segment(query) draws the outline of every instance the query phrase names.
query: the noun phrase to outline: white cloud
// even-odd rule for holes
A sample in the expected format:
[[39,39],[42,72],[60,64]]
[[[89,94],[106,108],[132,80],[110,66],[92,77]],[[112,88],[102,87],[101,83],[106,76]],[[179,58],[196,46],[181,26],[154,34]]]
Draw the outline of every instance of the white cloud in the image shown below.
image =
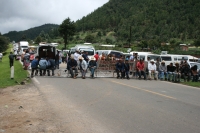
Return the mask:
[[110,0],[1,0],[0,3],[0,31],[2,34],[15,30],[17,31],[24,30],[34,27],[42,25],[46,23],[48,23],[61,24],[63,20],[67,18],[68,16],[71,20],[75,21],[92,12],[99,7],[104,6],[102,5],[106,3]]

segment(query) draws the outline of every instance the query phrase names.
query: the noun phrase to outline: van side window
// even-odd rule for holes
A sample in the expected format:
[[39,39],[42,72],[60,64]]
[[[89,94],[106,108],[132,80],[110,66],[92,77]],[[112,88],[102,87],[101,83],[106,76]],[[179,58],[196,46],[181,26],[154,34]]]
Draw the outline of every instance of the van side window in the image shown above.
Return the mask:
[[164,56],[162,57],[161,55],[162,60],[168,61],[172,61],[172,58],[169,56]]

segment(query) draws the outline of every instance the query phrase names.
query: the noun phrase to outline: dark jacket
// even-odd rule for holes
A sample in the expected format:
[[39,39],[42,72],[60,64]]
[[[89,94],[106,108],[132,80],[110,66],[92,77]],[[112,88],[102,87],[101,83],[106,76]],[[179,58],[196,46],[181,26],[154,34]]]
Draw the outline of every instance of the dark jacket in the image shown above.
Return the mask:
[[130,70],[130,66],[129,63],[125,63],[124,66],[125,71],[129,71]]
[[190,67],[188,64],[181,67],[181,73],[186,73],[184,74],[189,73],[191,72]]
[[10,53],[9,58],[10,60],[14,60],[15,55],[11,54]]
[[116,69],[119,70],[124,70],[124,63],[119,63],[119,61],[116,65]]
[[176,68],[177,67],[173,66],[167,65],[167,72],[175,72]]
[[77,67],[77,61],[73,59],[74,60],[70,59],[67,64],[67,68],[68,70],[73,67]]
[[89,68],[92,67],[97,66],[96,61],[92,60],[89,62]]
[[35,59],[31,62],[31,68],[37,68],[39,64],[39,61]]

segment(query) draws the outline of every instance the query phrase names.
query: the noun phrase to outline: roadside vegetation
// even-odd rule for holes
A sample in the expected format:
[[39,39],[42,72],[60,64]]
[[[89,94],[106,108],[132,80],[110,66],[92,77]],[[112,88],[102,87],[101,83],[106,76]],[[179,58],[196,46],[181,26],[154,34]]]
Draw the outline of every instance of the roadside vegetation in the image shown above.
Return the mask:
[[17,85],[17,82],[21,82],[26,78],[28,73],[26,72],[28,71],[23,70],[22,66],[19,61],[14,60],[14,79],[11,79],[10,76],[10,72],[11,74],[9,63],[9,59],[8,57],[11,50],[11,45],[9,45],[10,47],[2,54],[4,54],[3,57],[2,61],[0,63],[0,88],[5,88],[5,87]]
[[198,82],[183,82],[182,84],[195,87],[200,87],[200,83]]

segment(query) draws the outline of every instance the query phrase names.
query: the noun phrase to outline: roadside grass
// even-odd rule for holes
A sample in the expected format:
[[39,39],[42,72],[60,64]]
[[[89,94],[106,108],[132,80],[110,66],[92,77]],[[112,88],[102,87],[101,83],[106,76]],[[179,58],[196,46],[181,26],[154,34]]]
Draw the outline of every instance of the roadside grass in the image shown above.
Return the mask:
[[27,77],[28,72],[24,70],[23,70],[22,66],[19,61],[14,60],[14,79],[11,79],[10,76],[10,72],[11,74],[9,63],[9,59],[8,57],[11,50],[11,44],[10,46],[4,54],[2,61],[1,63],[0,61],[0,88],[5,88],[5,87],[17,85],[16,81],[21,82]]
[[183,82],[182,84],[195,87],[200,87],[200,82]]

